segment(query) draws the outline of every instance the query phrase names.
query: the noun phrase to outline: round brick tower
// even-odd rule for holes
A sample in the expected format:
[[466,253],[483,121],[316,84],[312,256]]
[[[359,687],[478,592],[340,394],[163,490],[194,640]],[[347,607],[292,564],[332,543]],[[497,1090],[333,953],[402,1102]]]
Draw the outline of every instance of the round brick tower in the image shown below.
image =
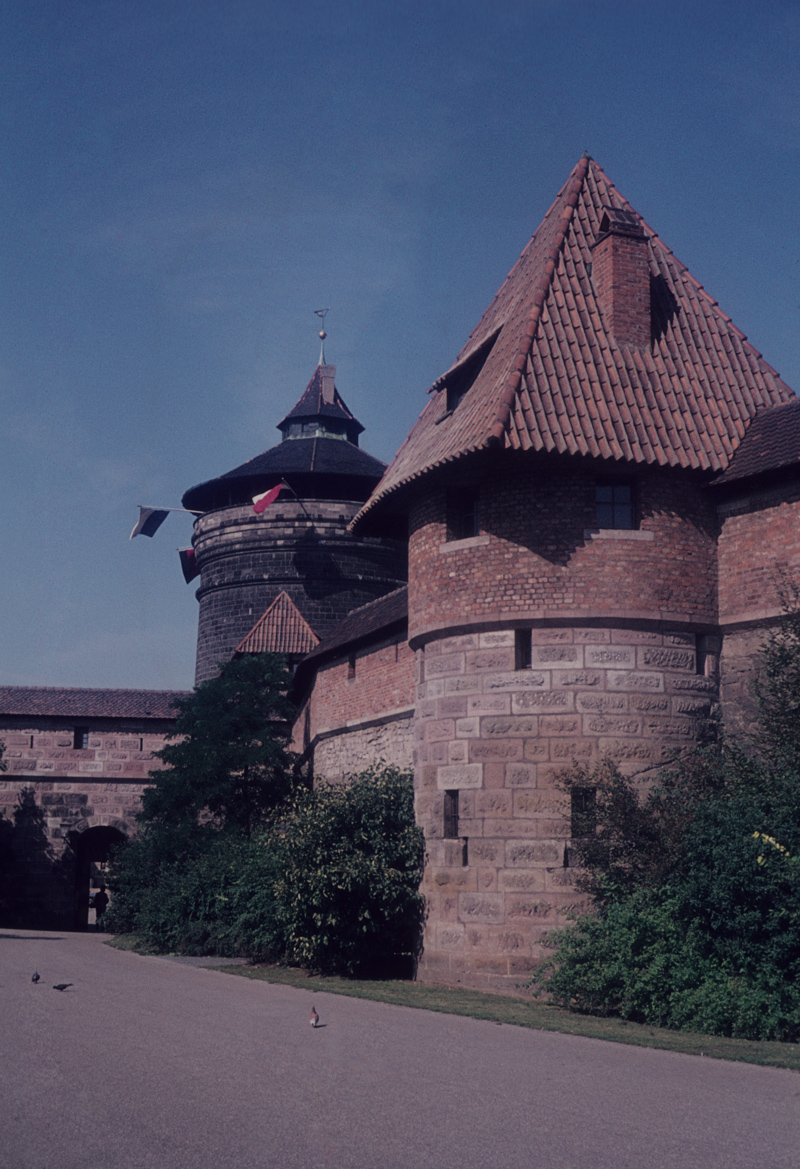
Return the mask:
[[[197,594],[200,605],[196,674],[196,683],[209,679],[260,624],[257,648],[285,654],[291,658],[311,648],[353,609],[398,587],[406,578],[405,544],[399,539],[355,537],[346,529],[381,478],[386,465],[359,448],[358,440],[363,428],[344,403],[334,384],[335,366],[319,364],[297,406],[278,424],[283,442],[229,472],[185,492],[183,506],[199,513],[192,538],[201,581]],[[259,515],[254,510],[253,497],[284,484],[277,498]]]

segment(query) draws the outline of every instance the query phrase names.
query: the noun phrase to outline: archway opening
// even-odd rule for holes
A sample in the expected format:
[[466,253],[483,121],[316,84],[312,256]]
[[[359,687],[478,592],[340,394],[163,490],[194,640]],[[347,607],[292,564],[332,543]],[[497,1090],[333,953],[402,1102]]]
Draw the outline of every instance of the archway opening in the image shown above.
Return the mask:
[[101,886],[106,884],[105,878],[112,849],[126,840],[125,834],[117,828],[109,826],[96,826],[88,829],[76,837],[73,843],[75,854],[75,892],[73,929],[85,932],[89,928],[90,898]]

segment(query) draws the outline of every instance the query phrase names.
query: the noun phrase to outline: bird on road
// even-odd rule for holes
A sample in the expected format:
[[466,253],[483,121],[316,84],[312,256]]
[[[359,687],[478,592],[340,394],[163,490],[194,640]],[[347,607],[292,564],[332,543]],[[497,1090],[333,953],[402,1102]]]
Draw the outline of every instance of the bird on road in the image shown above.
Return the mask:
[[319,1021],[319,1016],[314,1006],[312,1005],[310,1016],[310,1024],[312,1028],[317,1028]]
[[68,987],[75,985],[71,983],[61,983],[54,985],[53,989],[64,992]]
[[40,976],[38,972],[34,972],[32,976],[31,981],[35,984],[39,982],[40,980]]

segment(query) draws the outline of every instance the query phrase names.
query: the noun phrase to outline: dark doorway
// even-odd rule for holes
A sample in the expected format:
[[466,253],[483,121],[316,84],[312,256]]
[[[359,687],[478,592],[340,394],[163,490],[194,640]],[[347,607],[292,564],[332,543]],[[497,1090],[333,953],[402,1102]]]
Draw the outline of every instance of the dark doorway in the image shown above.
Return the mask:
[[105,883],[105,874],[112,848],[126,840],[125,834],[116,828],[107,826],[99,826],[88,829],[74,838],[72,842],[75,854],[75,892],[73,928],[79,931],[87,931],[89,923],[89,895]]

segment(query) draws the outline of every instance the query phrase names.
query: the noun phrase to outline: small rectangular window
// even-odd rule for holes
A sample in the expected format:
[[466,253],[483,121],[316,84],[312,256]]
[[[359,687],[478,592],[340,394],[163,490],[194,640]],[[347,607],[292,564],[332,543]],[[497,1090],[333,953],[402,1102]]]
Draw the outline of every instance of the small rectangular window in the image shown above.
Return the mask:
[[446,790],[444,794],[444,828],[443,835],[445,839],[456,839],[458,835],[459,805],[459,790]]
[[602,529],[631,529],[635,528],[634,517],[633,488],[631,483],[604,481],[597,481],[595,488],[595,519],[596,527]]
[[470,538],[478,535],[480,530],[479,509],[479,492],[477,488],[471,487],[460,488],[447,491],[446,505],[447,540],[452,541]]
[[347,674],[348,680],[353,680],[356,676],[356,654],[351,654],[348,659],[348,672]]
[[84,726],[75,726],[73,733],[73,749],[88,749],[89,728]]
[[532,661],[532,635],[531,630],[515,630],[515,670],[522,670],[530,669]]
[[592,835],[596,826],[596,788],[584,786],[577,786],[572,788],[570,792],[571,806],[571,837],[575,839]]

